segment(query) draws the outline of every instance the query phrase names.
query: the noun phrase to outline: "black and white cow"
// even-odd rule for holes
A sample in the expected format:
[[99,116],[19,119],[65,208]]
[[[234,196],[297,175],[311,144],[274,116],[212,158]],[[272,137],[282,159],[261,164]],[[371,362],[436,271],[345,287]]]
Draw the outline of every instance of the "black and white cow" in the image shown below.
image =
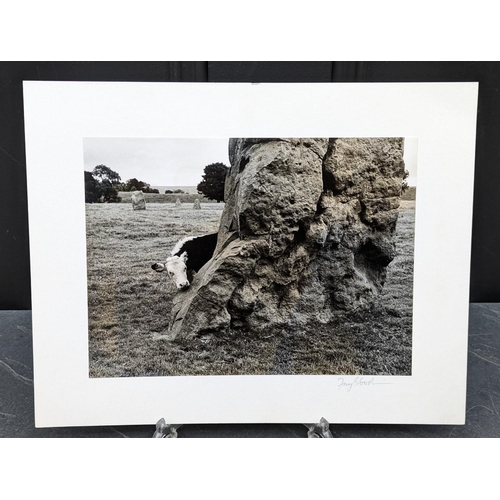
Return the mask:
[[212,257],[217,243],[217,233],[201,236],[187,237],[179,241],[171,251],[171,256],[167,258],[166,263],[156,263],[151,266],[154,271],[161,272],[167,270],[170,276],[179,290],[189,287],[194,272],[198,272]]

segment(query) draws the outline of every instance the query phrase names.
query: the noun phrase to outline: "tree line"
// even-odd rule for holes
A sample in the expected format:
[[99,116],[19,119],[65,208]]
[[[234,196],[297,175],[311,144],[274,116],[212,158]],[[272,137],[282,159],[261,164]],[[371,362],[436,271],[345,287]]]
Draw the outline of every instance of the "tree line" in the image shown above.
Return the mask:
[[[145,193],[159,193],[159,190],[151,187],[148,183],[141,181],[135,178],[122,182],[119,174],[103,164],[96,166],[93,170],[84,172],[85,192],[85,203],[113,203],[120,202],[119,192],[141,191]],[[197,186],[198,193],[218,202],[224,201],[224,191],[225,179],[229,168],[222,163],[218,162],[205,166],[201,182]],[[166,190],[165,193],[183,193],[182,189]]]

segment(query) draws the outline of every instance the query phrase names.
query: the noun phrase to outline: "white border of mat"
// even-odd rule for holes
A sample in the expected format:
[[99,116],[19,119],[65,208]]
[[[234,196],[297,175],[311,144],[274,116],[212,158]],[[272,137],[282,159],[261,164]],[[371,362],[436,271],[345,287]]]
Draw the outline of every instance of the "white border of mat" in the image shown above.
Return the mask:
[[[309,84],[24,82],[32,292],[36,427],[142,424],[153,424],[162,416],[170,423],[212,423],[317,422],[323,416],[331,423],[388,423],[463,424],[465,416],[466,369],[472,205],[477,101],[477,83]],[[341,382],[355,382],[355,377],[319,376],[231,376],[92,379],[88,378],[87,299],[84,192],[82,187],[83,137],[418,137],[419,147],[415,259],[412,377],[374,377],[369,385],[353,384],[351,391]]]

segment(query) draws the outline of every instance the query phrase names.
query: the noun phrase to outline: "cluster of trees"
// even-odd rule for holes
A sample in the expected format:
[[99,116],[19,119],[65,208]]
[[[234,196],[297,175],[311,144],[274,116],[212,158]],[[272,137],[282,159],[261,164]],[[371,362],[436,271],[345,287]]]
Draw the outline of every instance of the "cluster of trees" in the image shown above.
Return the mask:
[[87,171],[84,172],[85,192],[85,203],[105,203],[120,202],[119,192],[141,191],[145,193],[159,193],[158,189],[154,189],[148,184],[135,178],[128,180],[122,184],[120,175],[105,165],[97,165],[91,172]]
[[206,166],[202,178],[203,179],[197,186],[198,193],[205,195],[208,198],[219,202],[224,201],[224,189],[226,176],[229,169],[227,166],[222,163],[218,162]]
[[108,202],[118,202],[121,200],[118,195],[117,187],[121,180],[120,175],[104,165],[98,165],[90,172],[86,171],[84,172],[85,190],[85,203]]
[[126,192],[135,191],[141,191],[145,193],[159,193],[158,189],[151,188],[150,184],[148,184],[135,178],[133,178],[128,180],[124,183],[121,184],[116,188],[120,191]]
[[[141,191],[145,193],[159,193],[158,189],[151,188],[149,184],[134,178],[122,183],[120,175],[116,172],[104,165],[98,165],[91,172],[85,171],[85,199],[86,203],[101,203],[120,202],[119,192]],[[202,181],[197,186],[198,193],[218,202],[224,201],[224,188],[226,176],[229,168],[222,163],[218,162],[206,166],[202,177]],[[166,190],[165,193],[183,193],[184,191],[180,189]]]

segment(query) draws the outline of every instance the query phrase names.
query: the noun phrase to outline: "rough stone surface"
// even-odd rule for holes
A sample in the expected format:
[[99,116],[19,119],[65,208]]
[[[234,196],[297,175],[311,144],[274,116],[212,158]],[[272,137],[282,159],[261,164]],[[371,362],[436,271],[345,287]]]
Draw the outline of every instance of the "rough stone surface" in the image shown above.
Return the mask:
[[144,195],[145,194],[141,191],[134,191],[132,194],[131,198],[133,210],[145,210],[146,208],[146,203]]
[[193,209],[196,210],[201,210],[201,206],[200,202],[198,198],[196,198],[193,205]]
[[357,309],[368,308],[383,286],[388,265],[394,257],[394,233],[405,172],[403,158],[403,139],[395,138],[371,139],[231,139],[229,145],[230,168],[225,187],[226,205],[221,218],[217,247],[213,259],[202,268],[188,290],[177,294],[172,312],[171,335],[184,337],[228,329],[266,330],[271,327],[302,324],[311,319],[327,322],[336,315]]

